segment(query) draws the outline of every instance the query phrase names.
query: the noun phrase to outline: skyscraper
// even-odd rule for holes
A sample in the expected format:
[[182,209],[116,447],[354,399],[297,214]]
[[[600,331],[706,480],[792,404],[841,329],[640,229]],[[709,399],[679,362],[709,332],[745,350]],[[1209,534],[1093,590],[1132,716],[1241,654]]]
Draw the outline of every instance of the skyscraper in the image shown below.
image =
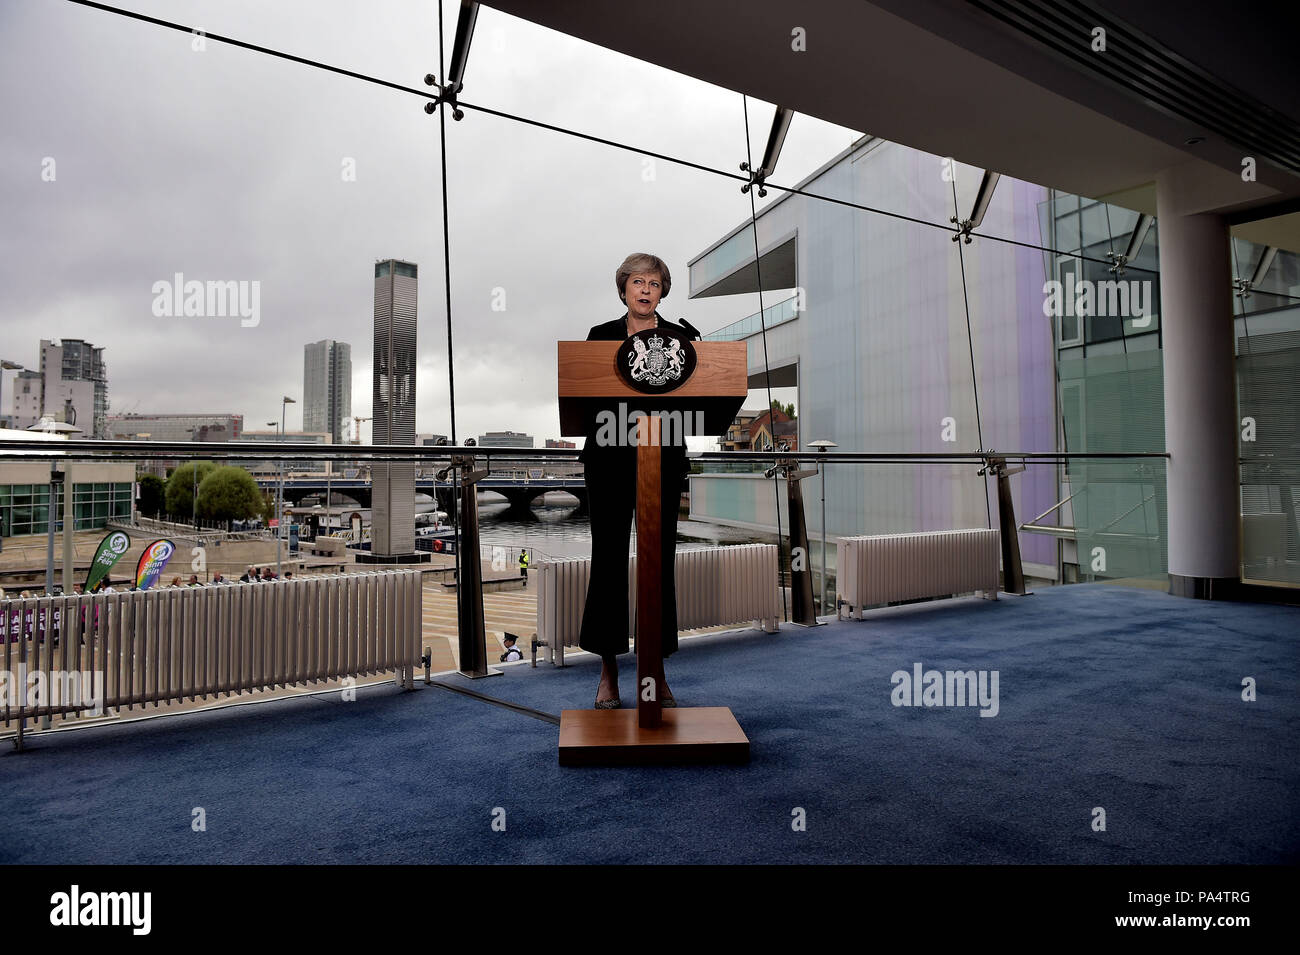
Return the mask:
[[303,430],[309,432],[330,433],[334,444],[343,444],[347,421],[351,414],[351,370],[350,347],[347,343],[327,339],[306,345],[304,353]]
[[[415,445],[417,265],[390,258],[374,264],[373,444]],[[414,553],[414,464],[376,462],[372,468],[372,560],[395,560]]]

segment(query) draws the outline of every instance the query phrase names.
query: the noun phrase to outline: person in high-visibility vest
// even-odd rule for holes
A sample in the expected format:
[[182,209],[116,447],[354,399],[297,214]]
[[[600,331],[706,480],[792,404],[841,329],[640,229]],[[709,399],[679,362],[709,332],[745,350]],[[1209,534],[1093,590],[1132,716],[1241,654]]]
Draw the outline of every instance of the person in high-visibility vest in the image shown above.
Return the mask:
[[527,589],[529,558],[527,552],[521,549],[519,559],[519,567],[521,576],[524,581],[524,588]]

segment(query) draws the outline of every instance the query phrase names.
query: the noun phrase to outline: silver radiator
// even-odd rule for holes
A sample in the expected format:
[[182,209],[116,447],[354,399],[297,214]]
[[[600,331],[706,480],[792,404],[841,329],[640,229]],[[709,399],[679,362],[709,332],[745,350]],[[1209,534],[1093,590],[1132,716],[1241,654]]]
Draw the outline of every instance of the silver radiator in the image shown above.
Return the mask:
[[[775,631],[780,615],[780,595],[777,582],[777,547],[770,544],[747,544],[677,552],[675,563],[675,581],[679,630],[686,630],[754,621],[760,629]],[[536,565],[537,593],[537,639],[546,647],[545,658],[550,662],[563,666],[564,648],[578,645],[590,571],[590,558],[547,561]],[[629,559],[628,580],[629,602],[628,634],[633,633],[636,610],[636,558]]]
[[837,585],[839,598],[860,616],[863,607],[898,601],[946,596],[981,591],[996,596],[999,585],[999,535],[996,529],[964,529],[908,534],[840,538],[838,544]]
[[[0,701],[0,722],[95,709],[223,697],[251,690],[277,688],[393,671],[404,688],[413,688],[413,672],[421,662],[422,588],[419,570],[397,570],[249,584],[216,585],[81,596],[73,595],[0,601],[0,663],[6,675]],[[87,705],[85,679],[100,682],[99,707]],[[40,683],[46,690],[33,699],[26,686]],[[83,699],[68,698],[78,677]]]

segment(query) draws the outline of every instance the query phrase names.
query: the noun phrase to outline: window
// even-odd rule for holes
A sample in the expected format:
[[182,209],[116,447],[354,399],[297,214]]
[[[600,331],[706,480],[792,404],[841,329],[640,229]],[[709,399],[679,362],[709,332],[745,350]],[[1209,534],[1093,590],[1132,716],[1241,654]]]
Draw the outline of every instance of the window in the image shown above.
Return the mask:
[[1058,317],[1058,346],[1064,346],[1083,343],[1082,324],[1074,308],[1075,289],[1078,271],[1078,259],[1065,259],[1058,264],[1058,272],[1061,289],[1061,305]]
[[1056,226],[1056,249],[1060,252],[1073,252],[1078,250],[1080,246],[1080,239],[1078,215],[1074,213],[1059,217]]

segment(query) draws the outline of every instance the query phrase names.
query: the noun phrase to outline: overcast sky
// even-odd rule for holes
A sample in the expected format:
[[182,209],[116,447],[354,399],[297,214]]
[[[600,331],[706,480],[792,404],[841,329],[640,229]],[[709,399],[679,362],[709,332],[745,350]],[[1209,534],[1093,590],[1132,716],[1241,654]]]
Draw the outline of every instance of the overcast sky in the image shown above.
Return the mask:
[[[302,398],[304,344],[333,337],[353,346],[353,413],[370,414],[374,260],[401,257],[420,264],[418,431],[449,432],[439,126],[418,97],[211,41],[201,53],[188,35],[60,0],[6,0],[0,7],[0,329],[0,357],[35,367],[40,338],[82,338],[105,348],[111,413],[241,412],[250,431],[279,416],[281,395]],[[710,331],[759,309],[756,295],[687,300],[687,261],[749,216],[749,201],[735,181],[468,110],[462,123],[447,123],[457,432],[460,439],[490,430],[524,430],[542,441],[558,435],[554,341],[584,338],[590,326],[622,315],[612,274],[629,251],[652,251],[669,262],[675,286],[659,311]],[[746,158],[742,96],[482,8],[465,76],[464,100],[730,171]],[[428,0],[123,0],[118,6],[423,89],[424,74],[437,71],[437,4]],[[245,328],[238,317],[155,317],[154,283],[196,279],[260,283],[259,324]],[[794,120],[775,179],[796,182],[850,144],[860,134],[799,115]],[[773,105],[750,100],[751,148],[761,157]],[[458,3],[446,0],[448,61]],[[300,428],[301,405],[289,406],[288,429]],[[3,382],[4,409],[11,409],[13,372]]]

